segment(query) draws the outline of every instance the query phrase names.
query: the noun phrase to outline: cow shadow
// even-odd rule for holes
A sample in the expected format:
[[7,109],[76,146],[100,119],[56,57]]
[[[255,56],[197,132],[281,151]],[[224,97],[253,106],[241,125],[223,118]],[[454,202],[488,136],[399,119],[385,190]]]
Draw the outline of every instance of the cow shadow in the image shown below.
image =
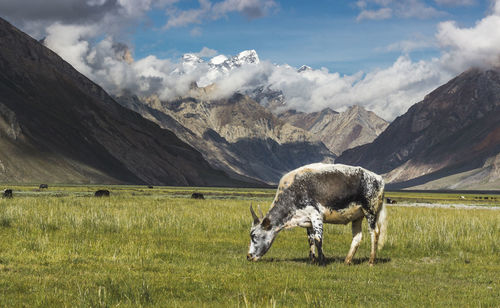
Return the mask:
[[[304,263],[314,265],[319,265],[316,263],[311,262],[309,258],[303,257],[305,258],[290,258],[280,259],[272,258],[259,260],[262,262],[291,262]],[[343,264],[346,257],[335,256],[333,257],[325,257],[324,263],[320,265],[326,266],[332,264]],[[354,265],[358,265],[368,263],[369,259],[368,257],[364,257],[360,258],[353,258],[352,263]],[[391,262],[391,258],[375,258],[375,264],[383,264]]]

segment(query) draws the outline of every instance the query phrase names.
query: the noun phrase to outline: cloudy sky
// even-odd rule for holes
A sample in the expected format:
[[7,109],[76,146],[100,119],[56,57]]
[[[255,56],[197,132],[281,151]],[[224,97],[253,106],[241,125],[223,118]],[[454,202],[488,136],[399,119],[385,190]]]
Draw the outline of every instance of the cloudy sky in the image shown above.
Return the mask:
[[[334,0],[197,0],[0,0],[0,16],[38,39],[45,38],[45,44],[83,73],[115,95],[125,88],[144,96],[155,93],[165,100],[185,94],[191,81],[207,80],[208,69],[205,64],[195,69],[183,67],[181,58],[184,53],[194,53],[208,61],[211,57],[222,54],[230,57],[244,50],[255,49],[261,60],[260,64],[241,68],[227,74],[211,76],[212,81],[220,85],[220,95],[247,90],[259,84],[283,91],[288,107],[304,111],[315,111],[328,107],[340,111],[353,104],[359,104],[390,120],[403,113],[413,104],[419,101],[430,91],[470,67],[491,67],[500,63],[500,0],[362,0],[356,1]],[[313,67],[312,71],[299,73],[295,70],[303,64]],[[131,50],[131,57],[123,57],[126,50]],[[182,75],[171,73],[182,71]]]

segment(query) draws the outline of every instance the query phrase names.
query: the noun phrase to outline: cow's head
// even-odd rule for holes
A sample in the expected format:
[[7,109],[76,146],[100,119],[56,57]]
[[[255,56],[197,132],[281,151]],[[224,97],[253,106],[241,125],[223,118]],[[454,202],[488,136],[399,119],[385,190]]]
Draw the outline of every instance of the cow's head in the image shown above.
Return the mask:
[[251,239],[248,253],[246,258],[250,261],[256,261],[266,253],[272,244],[278,232],[272,227],[270,220],[266,217],[264,218],[262,213],[259,208],[261,219],[256,215],[251,205],[250,209],[253,219],[253,224],[250,233],[250,237]]

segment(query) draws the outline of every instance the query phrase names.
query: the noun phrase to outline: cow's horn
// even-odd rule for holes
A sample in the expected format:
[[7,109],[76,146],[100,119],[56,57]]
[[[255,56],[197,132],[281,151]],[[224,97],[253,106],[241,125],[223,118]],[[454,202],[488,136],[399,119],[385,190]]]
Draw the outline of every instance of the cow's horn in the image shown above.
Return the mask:
[[260,204],[258,204],[258,209],[260,217],[260,219],[263,219],[264,217],[263,213],[261,209]]
[[254,221],[253,222],[254,225],[256,225],[260,223],[260,219],[258,217],[255,213],[253,209],[252,205],[250,205],[250,211],[252,215]]

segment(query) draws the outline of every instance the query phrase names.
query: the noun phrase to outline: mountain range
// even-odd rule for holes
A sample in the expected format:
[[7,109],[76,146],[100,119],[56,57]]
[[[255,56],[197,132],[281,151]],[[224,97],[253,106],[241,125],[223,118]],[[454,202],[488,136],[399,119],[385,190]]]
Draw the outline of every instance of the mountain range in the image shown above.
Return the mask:
[[[255,88],[238,92],[226,98],[218,98],[218,83],[213,83],[203,86],[207,82],[202,79],[191,83],[190,91],[184,96],[174,100],[162,101],[157,94],[139,98],[134,92],[126,91],[115,97],[118,103],[139,113],[164,128],[171,130],[184,141],[200,151],[211,165],[235,176],[241,175],[275,185],[283,174],[302,165],[315,162],[333,162],[335,158],[347,148],[371,142],[387,125],[386,121],[358,106],[350,108],[345,112],[339,113],[329,109],[321,112],[308,113],[292,111],[281,112],[286,108],[286,99],[280,90],[257,84]],[[173,73],[183,75],[201,65],[207,65],[209,71],[205,75],[215,80],[217,75],[230,73],[236,69],[246,69],[261,62],[255,50],[246,50],[233,57],[217,56],[206,62],[194,54],[185,54],[182,59],[181,69],[176,69]],[[304,66],[298,70],[304,71],[308,69]]]
[[116,103],[103,89],[82,75],[55,53],[0,18],[0,182],[11,182],[118,183],[231,186],[245,184],[210,166],[200,153],[167,130]]
[[187,96],[173,101],[162,101],[156,96],[140,98],[130,93],[116,97],[116,101],[164,127],[171,130],[184,141],[200,151],[213,166],[232,174],[242,175],[272,184],[277,183],[283,174],[302,165],[315,162],[333,162],[337,155],[349,147],[370,142],[389,124],[385,121],[357,105],[341,113],[328,109],[321,112],[307,113],[291,111],[279,114],[273,113],[274,109],[262,105],[247,95],[237,93],[226,99],[213,99],[211,93],[217,85],[213,85],[202,88],[193,83],[190,91]]
[[345,151],[336,161],[342,163],[360,165],[383,174],[393,188],[403,188],[410,187],[425,188],[498,189],[500,182],[500,68],[482,69],[474,68],[465,72],[441,86],[426,96],[423,101],[414,105],[404,114],[395,119],[380,136],[371,143]]
[[235,94],[229,98],[216,100],[208,98],[201,93],[205,89],[196,89],[192,96],[166,102],[160,101],[157,96],[141,100],[135,96],[122,96],[115,99],[120,103],[157,123],[162,127],[170,129],[183,140],[200,151],[203,155],[214,167],[235,175],[242,175],[272,184],[277,182],[281,175],[304,164],[316,162],[333,162],[336,156],[330,152],[321,141],[313,141],[309,133],[302,129],[291,125],[281,120],[265,108],[247,96],[240,94]]
[[389,123],[376,115],[375,113],[366,110],[360,106],[355,105],[350,107],[345,111],[340,113],[327,108],[317,112],[308,113],[289,110],[279,114],[279,118],[295,126],[305,129],[313,136],[313,140],[322,141],[334,154],[338,156],[346,150],[351,148],[372,142],[381,133],[385,130]]
[[[224,96],[214,95],[220,86],[209,79],[192,82],[188,94],[164,101],[156,94],[141,97],[125,88],[120,95],[111,97],[101,87],[82,75],[56,54],[0,18],[0,182],[99,183],[126,183],[164,185],[229,186],[259,186],[276,183],[285,172],[311,162],[335,162],[362,166],[384,175],[389,188],[450,189],[497,189],[500,184],[500,68],[470,69],[433,91],[390,124],[359,106],[351,106],[341,113],[328,108],[315,112],[306,112],[291,110],[283,93],[277,88],[261,84]],[[180,75],[199,65],[205,65],[214,76],[249,67],[260,62],[257,53],[251,49],[233,57],[217,56],[206,62],[193,54],[185,55],[180,69],[171,73]],[[133,63],[130,52],[125,48],[118,48],[124,63]],[[306,72],[311,68],[303,66],[297,71]]]

